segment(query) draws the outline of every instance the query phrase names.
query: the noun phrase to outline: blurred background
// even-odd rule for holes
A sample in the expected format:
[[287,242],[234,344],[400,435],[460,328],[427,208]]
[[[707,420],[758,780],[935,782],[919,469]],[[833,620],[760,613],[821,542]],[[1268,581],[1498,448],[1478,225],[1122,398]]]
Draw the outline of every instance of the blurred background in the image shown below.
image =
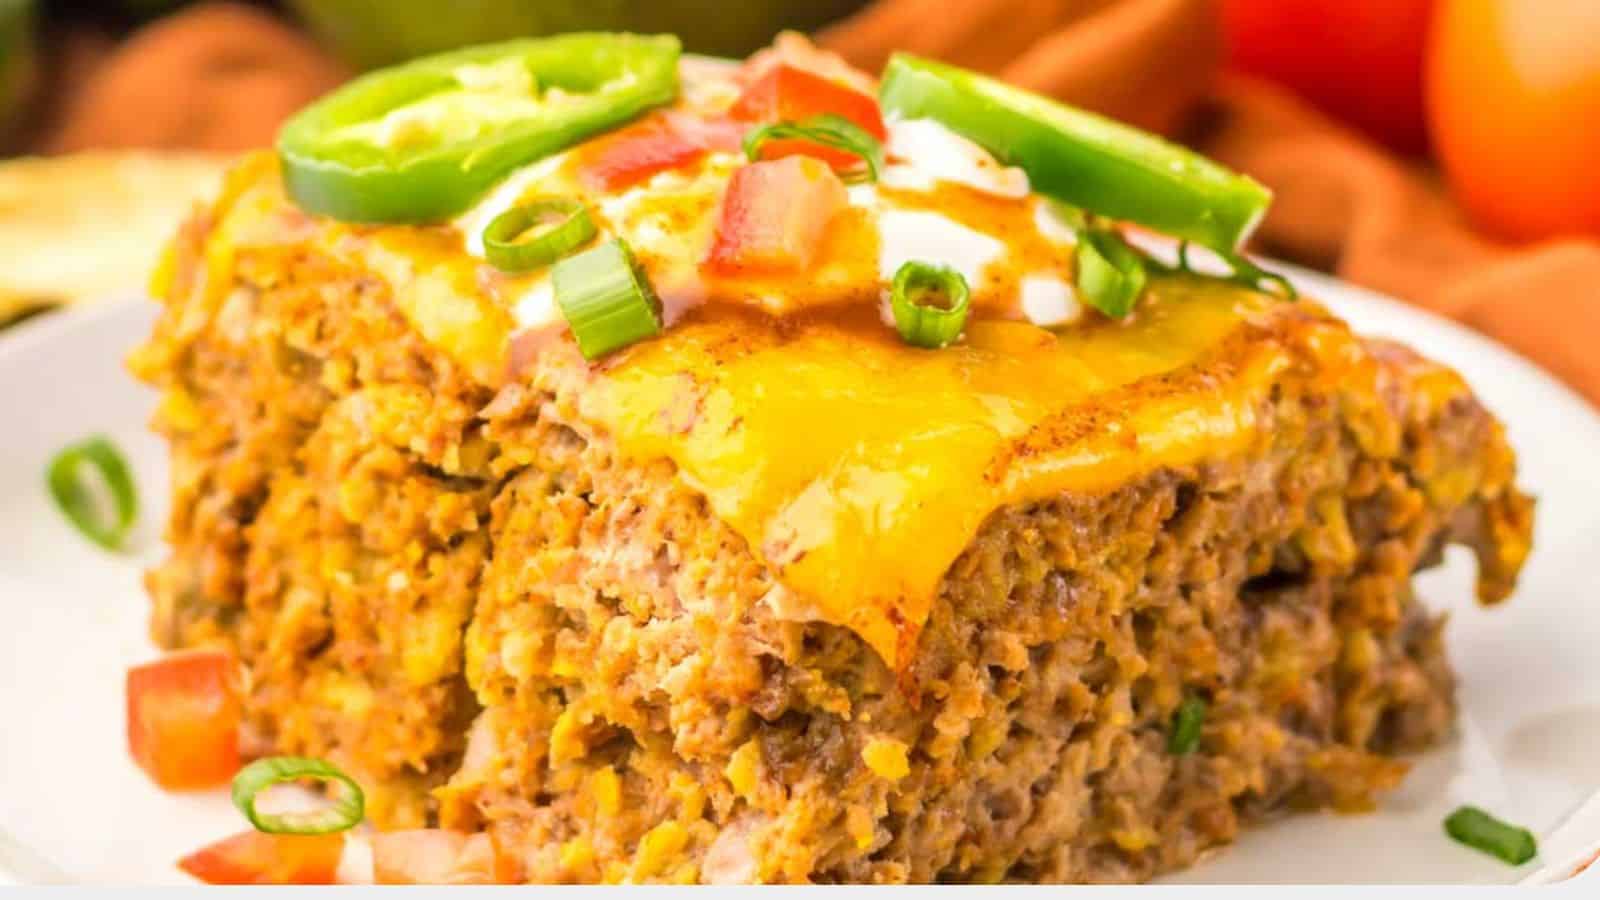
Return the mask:
[[873,73],[896,48],[944,58],[1169,135],[1265,181],[1278,195],[1253,250],[1333,273],[1464,322],[1505,341],[1600,402],[1600,185],[1600,0],[652,0],[286,0],[254,3],[168,0],[0,0],[0,268],[0,324],[61,305],[137,293],[159,245],[237,153],[269,144],[284,117],[362,69],[457,45],[573,29],[674,31],[696,52],[742,57],[783,29],[807,31],[824,46]]

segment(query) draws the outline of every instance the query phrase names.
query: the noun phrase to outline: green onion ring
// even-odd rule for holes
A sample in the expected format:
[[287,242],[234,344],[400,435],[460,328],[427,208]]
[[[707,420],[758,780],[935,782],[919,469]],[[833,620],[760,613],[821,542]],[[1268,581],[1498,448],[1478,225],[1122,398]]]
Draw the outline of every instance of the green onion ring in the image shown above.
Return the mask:
[[1298,299],[1298,292],[1285,276],[1261,268],[1242,255],[1229,253],[1220,255],[1233,271],[1232,280],[1258,291],[1275,295],[1284,300],[1293,301]]
[[1182,701],[1173,716],[1173,724],[1168,743],[1168,752],[1174,755],[1186,755],[1193,752],[1198,748],[1207,708],[1206,702],[1198,697],[1191,696]]
[[[517,204],[498,215],[488,224],[482,235],[486,259],[499,270],[509,273],[526,272],[554,263],[590,241],[596,235],[596,226],[583,203],[572,198],[550,197]],[[553,225],[544,226],[543,221],[554,214],[563,217]]]
[[1144,257],[1126,242],[1121,233],[1111,228],[1091,224],[1079,231],[1076,252],[1076,282],[1079,293],[1084,302],[1111,318],[1119,319],[1128,315],[1145,289],[1148,279]]
[[[241,769],[233,779],[231,796],[235,806],[258,831],[273,834],[323,834],[347,830],[360,823],[364,816],[364,793],[354,780],[331,764],[319,759],[288,756],[260,758]],[[268,814],[256,811],[255,803],[259,793],[275,784],[310,779],[337,786],[328,806],[318,811],[307,813]]]
[[625,242],[615,239],[559,261],[552,272],[555,299],[568,323],[584,357],[590,361],[659,333],[662,328],[660,304]]
[[[908,344],[933,350],[944,347],[960,336],[970,310],[970,290],[962,274],[952,268],[913,260],[905,263],[896,271],[891,288],[891,310],[898,332]],[[943,306],[919,302],[919,295],[934,291],[942,293],[946,301]]]
[[[127,462],[116,446],[103,436],[95,436],[61,450],[50,462],[46,475],[47,486],[56,505],[85,537],[108,550],[120,550],[137,516],[138,508],[137,491]],[[85,481],[83,469],[87,464],[97,470],[109,491],[115,506],[114,515],[108,522],[102,515],[89,484]]]
[[884,152],[880,141],[850,120],[835,114],[822,114],[797,122],[780,122],[759,127],[748,132],[743,141],[743,151],[751,161],[760,160],[760,148],[768,140],[799,139],[846,151],[859,157],[865,162],[867,172],[851,177],[846,177],[846,181],[876,181],[884,164]]
[[1450,837],[1458,842],[1498,858],[1512,865],[1521,865],[1537,855],[1537,841],[1527,829],[1511,825],[1476,807],[1462,805],[1443,821],[1444,829]]

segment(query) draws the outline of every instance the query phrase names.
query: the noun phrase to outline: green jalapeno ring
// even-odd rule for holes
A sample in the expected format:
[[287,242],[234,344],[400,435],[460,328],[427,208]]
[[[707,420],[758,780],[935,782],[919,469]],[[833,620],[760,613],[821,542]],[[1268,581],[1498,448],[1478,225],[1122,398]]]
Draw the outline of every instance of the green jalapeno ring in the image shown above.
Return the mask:
[[1264,215],[1272,193],[1257,182],[1165,140],[1100,116],[1070,107],[970,71],[901,53],[890,58],[880,85],[880,103],[885,114],[905,119],[930,118],[984,147],[1003,163],[1022,167],[1036,191],[1104,217],[1133,223],[1225,253],[1233,253]]
[[482,233],[486,261],[505,273],[521,273],[547,266],[568,255],[591,240],[598,230],[581,200],[564,197],[545,197],[518,203],[492,220]]
[[[288,193],[305,210],[351,222],[423,223],[444,220],[463,211],[512,170],[622,124],[677,97],[680,45],[676,37],[599,33],[576,33],[544,38],[516,40],[430,56],[360,77],[298,113],[279,132],[277,147]],[[526,84],[507,83],[487,92],[468,83],[474,72],[519,75],[518,62]],[[444,118],[407,117],[406,110],[438,113]]]

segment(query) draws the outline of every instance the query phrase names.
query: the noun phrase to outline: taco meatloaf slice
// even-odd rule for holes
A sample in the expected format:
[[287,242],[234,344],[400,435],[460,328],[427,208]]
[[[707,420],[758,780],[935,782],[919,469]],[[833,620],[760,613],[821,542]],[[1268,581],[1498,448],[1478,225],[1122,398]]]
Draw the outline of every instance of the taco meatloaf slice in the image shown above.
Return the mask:
[[[445,826],[489,829],[519,853],[532,880],[1132,881],[1186,865],[1246,824],[1287,808],[1364,808],[1407,770],[1397,755],[1428,747],[1453,720],[1452,683],[1436,618],[1411,594],[1410,576],[1455,541],[1477,550],[1484,599],[1503,597],[1527,544],[1528,501],[1509,486],[1511,459],[1497,426],[1450,373],[1393,345],[1357,343],[1318,311],[1285,308],[1253,341],[1282,341],[1296,361],[1254,401],[1263,440],[1249,450],[1151,471],[1101,491],[1067,491],[994,510],[948,569],[903,670],[848,629],[818,620],[668,462],[631,463],[579,411],[592,379],[575,357],[543,367],[529,385],[507,387],[484,414],[507,475],[488,526],[494,551],[467,640],[468,677],[486,708],[470,731],[466,761],[438,794]],[[1314,346],[1329,339],[1360,358],[1374,381],[1358,391],[1330,387]],[[1203,698],[1208,712],[1197,749],[1173,753],[1173,715],[1185,698]],[[1230,367],[1228,351],[1182,377],[1181,391],[1214,388]]]
[[[1281,809],[1364,807],[1403,778],[1408,754],[1448,733],[1454,704],[1439,622],[1412,593],[1411,576],[1456,542],[1477,552],[1481,601],[1507,597],[1530,544],[1531,512],[1501,428],[1456,374],[1391,344],[1360,339],[1324,308],[1189,274],[1154,274],[1132,313],[1119,319],[1062,304],[1072,258],[1039,199],[947,185],[854,187],[822,231],[806,278],[707,274],[697,267],[741,156],[714,150],[622,193],[594,188],[582,174],[628,133],[541,161],[458,222],[425,226],[344,224],[295,206],[270,155],[241,164],[218,201],[181,232],[157,277],[165,311],[132,367],[163,392],[156,424],[172,445],[171,555],[149,575],[153,636],[163,646],[225,645],[241,660],[251,752],[324,756],[362,782],[376,826],[489,833],[503,872],[531,881],[1134,881],[1183,866]],[[603,234],[625,234],[668,319],[662,333],[591,362],[565,331],[544,271],[512,276],[482,261],[481,224],[522,193],[584,198]],[[971,313],[958,340],[938,350],[909,346],[881,318],[882,261],[931,230],[993,252],[972,281]],[[729,99],[699,85],[674,112]],[[1037,323],[1039,289],[1066,319]]]

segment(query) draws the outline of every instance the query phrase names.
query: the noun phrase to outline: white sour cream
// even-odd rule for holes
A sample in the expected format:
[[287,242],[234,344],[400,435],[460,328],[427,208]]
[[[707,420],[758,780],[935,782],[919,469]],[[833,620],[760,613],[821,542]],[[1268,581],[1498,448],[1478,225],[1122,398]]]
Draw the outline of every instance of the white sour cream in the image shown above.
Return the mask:
[[914,119],[887,122],[889,136],[886,151],[891,161],[882,174],[883,183],[895,188],[923,191],[930,190],[937,181],[955,182],[985,193],[1008,198],[1025,198],[1030,192],[1029,178],[1021,169],[1002,165],[982,147],[932,120]]
[[[679,260],[686,271],[697,267],[713,228],[709,218],[693,226],[670,215],[671,206],[640,203],[649,198],[682,196],[715,217],[716,204],[703,202],[705,197],[719,197],[732,171],[745,162],[739,155],[715,152],[691,169],[665,171],[626,191],[607,195],[590,194],[564,170],[571,152],[551,156],[516,170],[451,225],[461,233],[467,254],[484,259],[482,233],[490,222],[530,193],[587,195],[604,235],[626,239],[639,254],[661,260]],[[849,185],[847,202],[871,216],[878,234],[876,285],[883,290],[901,266],[912,260],[950,266],[977,289],[987,268],[1008,255],[1004,241],[963,224],[933,209],[901,205],[873,183]],[[934,190],[940,182],[953,182],[994,196],[1027,201],[1031,188],[1022,170],[1003,166],[978,145],[928,119],[889,122],[888,164],[882,174],[881,185],[920,193]],[[1073,286],[1057,274],[1039,270],[1020,279],[1014,307],[1033,323],[1047,328],[1072,323],[1084,313]],[[538,328],[562,322],[548,269],[517,278],[509,286],[513,317],[520,328]],[[1038,201],[1027,216],[1040,235],[1070,253],[1076,234],[1049,203]],[[862,286],[846,282],[870,276],[859,267],[813,272],[807,282],[812,291],[850,293]],[[774,296],[763,305],[780,313],[787,300]]]
[[882,210],[878,216],[880,277],[887,280],[905,263],[913,260],[946,265],[958,271],[971,284],[976,284],[983,269],[1004,254],[1005,246],[1001,241],[962,225],[938,213],[918,210]]
[[1047,328],[1067,324],[1077,320],[1084,313],[1075,288],[1053,275],[1024,277],[1019,285],[1021,309],[1026,318],[1033,324]]

